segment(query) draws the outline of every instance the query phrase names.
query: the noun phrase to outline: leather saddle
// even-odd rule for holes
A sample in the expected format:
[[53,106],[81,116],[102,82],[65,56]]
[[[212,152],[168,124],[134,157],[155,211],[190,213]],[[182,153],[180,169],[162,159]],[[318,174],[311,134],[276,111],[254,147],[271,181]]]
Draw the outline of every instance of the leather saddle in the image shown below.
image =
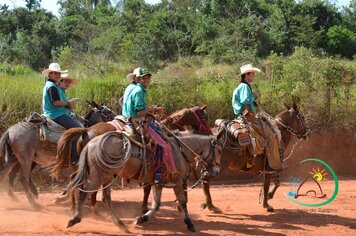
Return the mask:
[[42,141],[46,141],[52,143],[57,143],[59,140],[61,136],[66,130],[64,127],[58,124],[52,120],[44,116],[39,114],[36,112],[31,112],[31,114],[23,120],[32,123],[37,126],[39,127],[40,133],[40,140]]
[[220,128],[223,128],[227,130],[232,137],[236,140],[240,147],[251,145],[251,137],[249,129],[242,119],[238,118],[237,119],[229,121],[230,120],[221,119],[217,119],[214,124]]

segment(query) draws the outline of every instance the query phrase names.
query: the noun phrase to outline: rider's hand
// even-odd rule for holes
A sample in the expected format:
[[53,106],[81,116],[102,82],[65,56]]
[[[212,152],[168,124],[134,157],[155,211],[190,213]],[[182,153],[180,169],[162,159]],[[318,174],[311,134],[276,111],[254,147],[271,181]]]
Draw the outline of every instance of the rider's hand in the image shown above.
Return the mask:
[[153,113],[156,114],[161,114],[159,115],[163,114],[164,110],[163,107],[156,107],[156,105],[153,109]]

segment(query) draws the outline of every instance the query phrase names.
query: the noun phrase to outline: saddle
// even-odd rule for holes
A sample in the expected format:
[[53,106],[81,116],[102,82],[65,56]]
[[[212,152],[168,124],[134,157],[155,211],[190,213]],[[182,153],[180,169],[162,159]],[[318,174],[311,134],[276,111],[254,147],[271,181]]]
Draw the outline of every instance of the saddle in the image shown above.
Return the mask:
[[46,141],[52,143],[57,143],[59,140],[61,136],[66,130],[64,127],[58,124],[52,120],[44,116],[39,114],[36,112],[32,112],[29,116],[25,118],[25,121],[32,123],[35,125],[39,127],[40,133],[40,140],[42,141]]
[[231,136],[235,138],[235,139],[241,148],[242,147],[248,146],[252,144],[252,140],[248,126],[244,123],[242,119],[238,118],[237,119],[230,121],[222,119],[217,119],[214,124],[220,128],[225,128],[231,135]]

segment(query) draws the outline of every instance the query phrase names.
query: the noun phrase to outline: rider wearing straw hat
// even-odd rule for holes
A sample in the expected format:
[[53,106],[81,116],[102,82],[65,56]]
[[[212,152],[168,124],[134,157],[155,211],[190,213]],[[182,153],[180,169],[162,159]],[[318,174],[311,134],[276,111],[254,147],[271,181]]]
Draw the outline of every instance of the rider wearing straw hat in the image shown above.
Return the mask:
[[45,69],[42,73],[43,75],[48,77],[48,78],[43,89],[42,106],[43,111],[44,115],[51,119],[55,122],[67,129],[75,127],[82,127],[79,121],[75,119],[70,116],[72,113],[70,109],[74,103],[69,101],[63,89],[62,89],[56,84],[61,78],[61,73],[66,73],[69,71],[62,71],[58,63],[51,63],[48,69]]
[[232,98],[232,103],[234,114],[240,117],[253,127],[252,128],[267,141],[267,156],[270,169],[267,166],[267,171],[270,173],[278,172],[284,169],[282,162],[281,164],[282,155],[280,151],[280,144],[277,133],[266,122],[258,116],[256,118],[256,111],[257,113],[256,104],[257,106],[256,100],[259,96],[259,93],[253,93],[250,85],[254,80],[256,72],[261,72],[261,70],[252,66],[252,64],[248,64],[241,67],[240,70],[241,80],[237,88],[234,90]]

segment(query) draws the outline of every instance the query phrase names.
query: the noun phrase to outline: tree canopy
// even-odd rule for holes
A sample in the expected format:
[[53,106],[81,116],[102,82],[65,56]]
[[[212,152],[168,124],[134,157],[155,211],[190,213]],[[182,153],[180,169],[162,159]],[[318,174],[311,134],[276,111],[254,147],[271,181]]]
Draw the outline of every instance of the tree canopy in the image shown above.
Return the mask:
[[59,60],[70,65],[75,63],[102,62],[129,62],[152,66],[160,62],[174,61],[187,56],[199,56],[210,57],[212,61],[232,63],[243,60],[255,61],[261,58],[265,58],[275,52],[285,55],[293,53],[295,47],[305,47],[321,53],[348,58],[356,57],[356,0],[352,0],[349,6],[339,10],[331,1],[313,0],[239,0],[162,0],[159,4],[151,5],[142,0],[91,1],[83,0],[59,0],[60,14],[58,18],[51,13],[40,8],[40,0],[26,0],[26,8],[18,8],[11,10],[5,5],[0,5],[0,60],[4,62],[28,65],[37,70],[46,66],[54,60]]

